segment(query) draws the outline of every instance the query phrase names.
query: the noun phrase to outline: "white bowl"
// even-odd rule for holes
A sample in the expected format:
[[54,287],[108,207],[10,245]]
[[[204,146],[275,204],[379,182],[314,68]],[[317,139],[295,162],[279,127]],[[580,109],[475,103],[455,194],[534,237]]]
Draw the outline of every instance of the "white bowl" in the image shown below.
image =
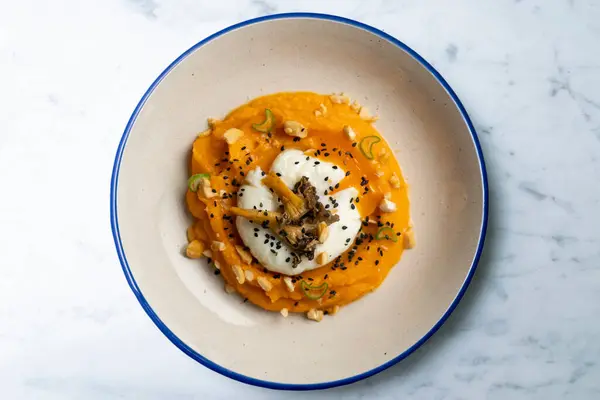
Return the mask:
[[[118,148],[111,183],[111,222],[118,254],[128,282],[146,312],[166,336],[186,354],[215,371],[247,383],[280,389],[318,389],[351,383],[377,373],[409,355],[439,328],[459,302],[472,276],[482,250],[487,218],[487,186],[483,159],[474,128],[458,98],[440,75],[420,56],[397,39],[364,24],[334,16],[310,14],[285,14],[254,19],[228,28],[200,42],[176,59],[150,86],[133,113]],[[418,246],[406,252],[379,289],[318,324],[301,316],[283,318],[277,313],[269,313],[224,292],[222,279],[196,260],[188,260],[181,254],[190,220],[184,204],[190,149],[197,132],[204,128],[208,116],[221,116],[255,96],[282,91],[301,90],[325,93],[345,91],[382,116],[376,126],[393,148],[402,150],[396,155],[410,186],[411,213]]]

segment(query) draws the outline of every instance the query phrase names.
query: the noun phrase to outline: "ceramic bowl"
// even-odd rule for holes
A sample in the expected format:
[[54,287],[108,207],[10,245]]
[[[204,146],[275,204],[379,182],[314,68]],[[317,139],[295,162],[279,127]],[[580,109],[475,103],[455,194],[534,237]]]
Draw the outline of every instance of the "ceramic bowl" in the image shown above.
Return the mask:
[[[127,280],[142,306],[162,332],[187,355],[219,373],[250,384],[283,389],[317,389],[350,383],[377,373],[409,355],[439,328],[460,300],[474,272],[483,244],[487,214],[487,193],[485,169],[475,130],[457,96],[431,65],[404,44],[375,28],[339,17],[311,14],[284,14],[256,19],[232,26],[200,42],[176,59],[152,84],[135,109],[118,148],[111,183],[111,222],[118,254]],[[410,186],[411,212],[417,244],[415,249],[406,252],[379,289],[318,324],[300,315],[284,318],[278,313],[269,313],[224,292],[222,279],[200,262],[182,257],[189,217],[184,202],[191,145],[197,133],[205,128],[207,116],[221,116],[252,98],[272,92],[304,90],[325,93],[344,91],[381,115],[377,127],[397,153],[397,157]]]

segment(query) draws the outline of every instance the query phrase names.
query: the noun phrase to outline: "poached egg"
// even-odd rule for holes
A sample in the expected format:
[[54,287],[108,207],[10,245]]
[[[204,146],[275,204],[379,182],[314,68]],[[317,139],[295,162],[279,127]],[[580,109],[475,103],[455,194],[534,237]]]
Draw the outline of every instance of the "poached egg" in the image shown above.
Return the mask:
[[[302,255],[301,262],[293,269],[292,264],[294,249],[278,238],[270,228],[265,228],[242,217],[236,217],[236,224],[240,237],[255,258],[268,270],[287,275],[297,275],[305,271],[317,268],[330,262],[351,247],[361,227],[361,217],[357,209],[351,207],[352,201],[358,197],[358,189],[351,187],[330,195],[327,190],[339,183],[345,176],[345,171],[334,164],[305,155],[301,150],[284,150],[274,161],[271,167],[271,172],[277,173],[282,181],[291,189],[304,175],[315,188],[320,201],[324,206],[329,205],[328,209],[339,216],[339,221],[329,225],[329,233],[326,240],[316,246],[315,255],[326,253],[326,257],[323,263],[319,264],[316,256],[312,261]],[[269,211],[277,211],[281,204],[262,181],[264,173],[259,167],[247,173],[245,184],[238,191],[238,207],[246,209],[257,209]]]

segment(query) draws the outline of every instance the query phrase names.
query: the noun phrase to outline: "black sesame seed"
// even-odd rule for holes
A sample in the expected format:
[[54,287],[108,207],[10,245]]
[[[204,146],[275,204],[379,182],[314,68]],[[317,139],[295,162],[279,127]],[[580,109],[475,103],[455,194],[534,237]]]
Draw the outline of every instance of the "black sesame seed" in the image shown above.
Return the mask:
[[254,237],[258,237],[258,233],[254,233]]
[[276,176],[281,177],[282,176],[281,173],[276,173]]
[[287,257],[285,261],[286,262],[290,262],[291,258],[289,257]]
[[356,147],[357,145],[357,144],[355,141],[352,145],[352,147]]
[[356,208],[354,204],[351,204],[351,209],[354,210]]
[[281,146],[280,151],[284,151],[285,149],[285,147],[283,146]]
[[324,180],[324,181],[328,181],[329,177],[325,177]]
[[210,215],[210,218],[214,218],[214,214],[212,212]]
[[314,164],[315,166],[320,164],[320,162],[319,161],[315,161]]
[[293,164],[298,165],[299,163],[299,161],[297,161]]
[[331,167],[335,170],[336,170],[339,168],[336,166]]
[[349,176],[350,175],[350,171],[347,171],[345,175],[345,176]]
[[299,137],[294,137],[293,140],[295,142],[297,142],[301,140]]
[[346,230],[347,228],[347,226],[342,226],[342,230]]
[[378,265],[379,264],[379,260],[375,260],[375,265]]

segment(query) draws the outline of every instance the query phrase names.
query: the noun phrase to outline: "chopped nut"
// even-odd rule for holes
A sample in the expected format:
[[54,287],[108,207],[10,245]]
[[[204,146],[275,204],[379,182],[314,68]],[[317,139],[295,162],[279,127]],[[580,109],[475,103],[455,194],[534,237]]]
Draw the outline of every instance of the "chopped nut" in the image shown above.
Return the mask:
[[260,287],[266,292],[270,291],[273,287],[272,283],[265,277],[261,276],[257,278],[257,281]]
[[333,104],[349,104],[350,102],[350,98],[342,93],[342,94],[339,95],[335,94],[330,95],[329,97]]
[[354,101],[350,106],[352,110],[358,113],[360,111],[361,107],[359,103],[355,100]]
[[414,248],[416,243],[415,242],[414,233],[412,229],[413,228],[409,228],[404,232],[403,239],[404,249],[410,249]]
[[284,317],[288,317],[288,315],[289,313],[287,308],[282,308],[280,311],[281,315]]
[[292,283],[292,278],[288,276],[287,276],[283,278],[283,280],[289,292],[294,292],[295,286],[293,282]]
[[225,243],[218,241],[213,241],[211,245],[211,249],[214,251],[224,251],[226,247]]
[[212,129],[207,129],[207,130],[200,132],[197,136],[198,138],[202,137],[206,137],[212,134]]
[[208,125],[210,128],[214,128],[215,125],[220,122],[220,120],[213,118],[208,117],[207,120]]
[[193,240],[187,245],[186,250],[186,256],[189,258],[193,259],[197,259],[201,257],[204,250],[205,246],[203,242],[197,240]]
[[324,264],[327,262],[328,258],[327,252],[322,252],[317,255],[316,260],[318,264]]
[[233,144],[245,133],[241,130],[236,128],[232,128],[228,130],[224,133],[224,137],[226,141],[229,145]]
[[224,190],[222,188],[219,192],[219,196],[222,197],[226,195],[228,193]]
[[324,243],[327,239],[329,234],[329,230],[328,225],[324,222],[320,222],[317,227],[318,229],[318,240],[320,243]]
[[389,154],[385,148],[381,148],[379,152],[379,160],[384,163],[388,161],[389,157]]
[[226,293],[231,294],[235,292],[236,291],[234,287],[228,284],[225,284],[225,289]]
[[353,140],[355,140],[356,136],[356,134],[353,129],[349,126],[347,126],[347,125],[343,127],[343,131],[348,139]]
[[382,212],[391,213],[396,211],[397,207],[395,203],[390,200],[386,198],[384,198],[381,202],[379,206],[379,207]]
[[250,270],[245,270],[244,272],[246,280],[250,282],[254,280],[254,273]]
[[218,270],[222,269],[221,268],[220,263],[216,260],[213,261],[214,267]]
[[319,108],[322,114],[325,115],[327,112],[327,108],[322,102],[319,106]]
[[308,132],[307,130],[303,125],[296,121],[286,121],[283,126],[284,130],[284,132],[288,135],[297,137],[304,138],[306,137]]
[[245,264],[249,264],[252,262],[253,258],[251,254],[251,253],[244,249],[244,247],[239,245],[235,245],[236,250],[238,253],[243,262],[247,263]]
[[400,179],[394,174],[393,173],[389,180],[390,186],[395,189],[399,189],[401,186]]
[[324,114],[319,110],[315,110],[314,113],[316,117],[320,117]]
[[244,284],[245,280],[245,275],[243,270],[240,265],[234,264],[236,265],[232,265],[232,269],[234,273],[239,284]]
[[213,193],[211,187],[210,180],[206,178],[201,178],[200,183],[204,197],[209,198],[215,197],[217,193]]
[[307,314],[306,313],[308,319],[319,322],[323,319],[323,316],[324,314],[322,310],[317,310],[313,308],[308,311]]
[[212,251],[209,249],[205,249],[202,253],[205,257],[210,258],[214,257],[213,256]]
[[388,200],[391,200],[392,197],[391,192],[387,192],[385,193],[384,194],[384,198]]
[[379,169],[377,170],[376,170],[375,174],[377,177],[381,177],[384,176],[384,171]]

